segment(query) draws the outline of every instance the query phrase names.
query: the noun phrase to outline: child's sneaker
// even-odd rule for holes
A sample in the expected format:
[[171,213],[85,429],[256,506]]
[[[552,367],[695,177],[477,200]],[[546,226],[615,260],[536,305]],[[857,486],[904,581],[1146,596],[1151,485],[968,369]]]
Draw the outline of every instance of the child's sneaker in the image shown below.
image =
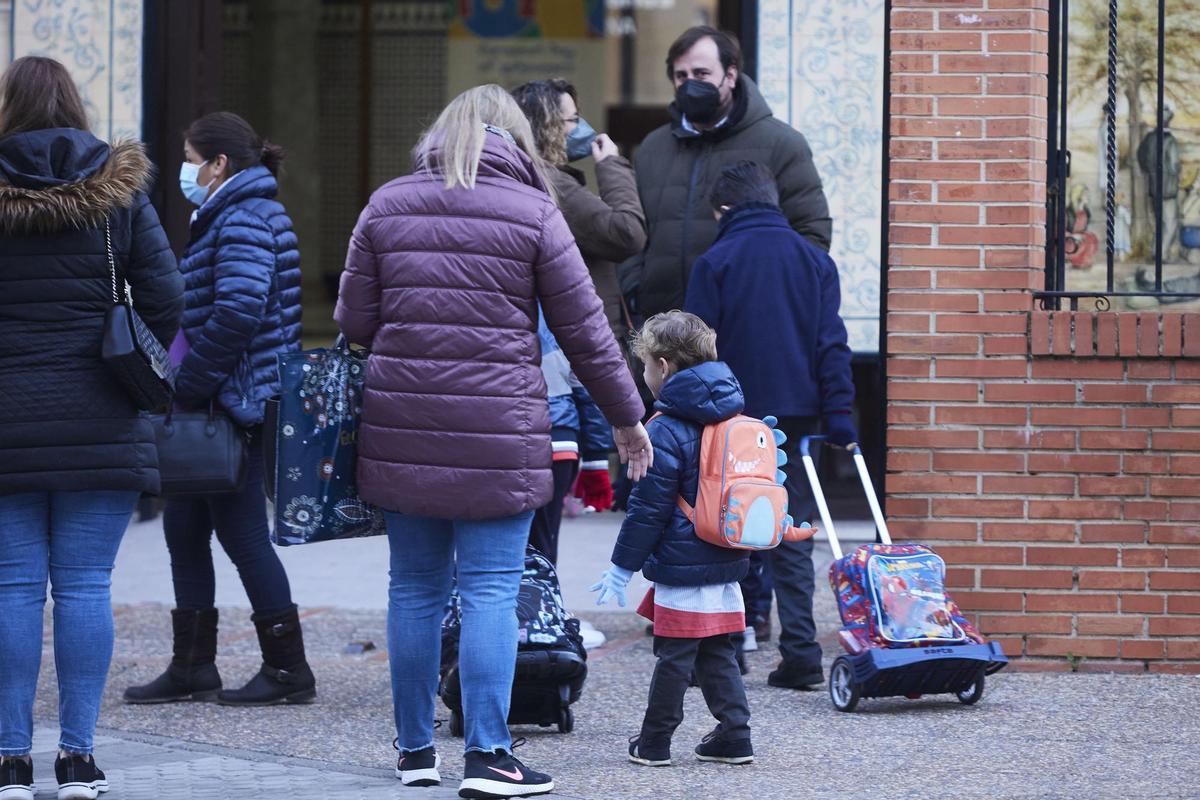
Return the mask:
[[437,754],[435,748],[431,746],[420,750],[399,754],[396,769],[396,776],[405,786],[424,787],[440,785],[440,774],[437,770],[440,766],[440,758]]
[[0,762],[0,800],[34,800],[33,770],[31,761],[18,757],[4,757]]
[[500,798],[523,797],[548,793],[554,789],[554,783],[550,776],[530,769],[508,752],[498,749],[490,753],[474,751],[467,753],[465,758],[464,777],[459,790],[459,796],[463,798]]
[[669,746],[662,748],[651,746],[643,746],[641,742],[641,734],[629,738],[629,760],[635,763],[650,767],[672,766]]
[[742,652],[754,652],[758,650],[758,646],[756,633],[756,629],[751,626],[746,626],[743,636]]
[[718,731],[713,731],[704,737],[702,741],[694,750],[698,760],[731,764],[747,764],[753,762],[754,758],[752,744],[749,738],[734,740],[726,740],[720,737]]
[[96,800],[99,794],[109,790],[109,785],[104,774],[97,766],[93,757],[89,755],[70,754],[65,757],[61,755],[55,761],[55,772],[58,785],[57,800]]

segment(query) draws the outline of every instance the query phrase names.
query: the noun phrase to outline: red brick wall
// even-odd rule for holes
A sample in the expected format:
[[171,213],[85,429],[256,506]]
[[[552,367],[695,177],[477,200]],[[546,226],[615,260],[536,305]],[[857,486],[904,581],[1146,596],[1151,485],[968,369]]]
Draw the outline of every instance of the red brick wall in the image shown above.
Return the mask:
[[1031,292],[1044,284],[1048,16],[1046,0],[894,0],[891,21],[890,185],[887,320],[888,431],[887,496],[895,536],[932,542],[950,565],[948,579],[960,604],[1025,667],[1200,673],[1200,414],[1200,363],[1185,357],[1200,354],[1200,315],[1048,313],[1035,310]]

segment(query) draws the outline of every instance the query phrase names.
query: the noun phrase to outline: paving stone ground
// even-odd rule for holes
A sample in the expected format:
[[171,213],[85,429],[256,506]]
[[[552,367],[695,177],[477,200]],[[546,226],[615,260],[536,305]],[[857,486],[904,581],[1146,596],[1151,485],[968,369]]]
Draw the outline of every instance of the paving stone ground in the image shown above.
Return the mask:
[[[630,613],[598,613],[578,601],[577,610],[609,635],[610,643],[590,655],[590,676],[576,711],[577,729],[569,735],[523,726],[513,732],[528,739],[517,756],[555,776],[558,797],[672,800],[860,797],[905,798],[1198,798],[1200,789],[1194,746],[1200,739],[1200,677],[1000,672],[977,707],[964,707],[951,697],[864,701],[855,714],[835,713],[825,692],[797,693],[766,687],[766,676],[778,657],[772,642],[749,656],[748,686],[757,763],[733,767],[695,762],[690,749],[713,724],[697,691],[688,693],[685,721],[675,737],[673,768],[649,769],[625,761],[626,738],[637,731],[654,659],[641,620]],[[386,641],[383,607],[354,609],[305,601],[308,593],[329,601],[328,580],[354,581],[354,570],[378,569],[344,556],[346,575],[317,571],[323,589],[294,571],[293,586],[305,613],[305,635],[319,684],[319,702],[311,706],[236,710],[209,704],[126,706],[119,701],[124,686],[152,679],[166,664],[169,642],[168,604],[139,601],[135,587],[140,554],[127,553],[115,579],[127,582],[116,610],[117,649],[102,710],[96,754],[114,786],[108,800],[211,798],[435,798],[452,796],[462,768],[461,744],[444,727],[436,733],[448,785],[438,790],[402,789],[391,773],[395,760],[386,652],[346,655],[345,643],[366,639],[382,648]],[[218,666],[228,685],[247,680],[258,666],[257,647],[245,607],[224,605]],[[41,798],[51,798],[56,705],[49,626],[39,696],[36,766]],[[816,614],[821,628],[831,634],[837,621],[828,587],[818,586]],[[595,567],[566,557],[563,580],[582,581]],[[594,520],[570,535],[597,536]]]

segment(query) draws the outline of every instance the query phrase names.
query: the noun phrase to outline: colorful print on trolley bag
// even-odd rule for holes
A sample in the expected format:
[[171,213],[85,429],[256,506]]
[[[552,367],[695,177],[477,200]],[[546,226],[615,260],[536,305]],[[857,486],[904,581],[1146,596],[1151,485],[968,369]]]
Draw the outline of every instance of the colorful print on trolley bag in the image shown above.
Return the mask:
[[274,482],[275,524],[271,539],[280,546],[385,534],[386,530],[382,511],[364,502],[357,496],[356,477],[357,437],[367,362],[367,354],[350,348],[340,336],[335,346],[279,356],[281,392],[276,409],[274,465],[267,463]]
[[694,526],[698,537],[711,544],[731,549],[766,550],[775,548],[783,541],[798,541],[811,537],[817,530],[806,525],[795,528],[788,512],[787,492],[783,485],[786,476],[780,468],[788,462],[780,447],[786,440],[785,434],[776,428],[777,419],[769,416],[762,420],[739,415],[705,427],[702,435],[696,504],[694,508],[681,497],[676,501],[679,507]]
[[829,576],[830,584],[837,598],[845,636],[851,637],[850,647],[856,651],[874,647],[919,647],[934,644],[984,643],[984,639],[964,616],[944,588],[945,565],[941,557],[926,546],[915,544],[867,544],[832,564]]

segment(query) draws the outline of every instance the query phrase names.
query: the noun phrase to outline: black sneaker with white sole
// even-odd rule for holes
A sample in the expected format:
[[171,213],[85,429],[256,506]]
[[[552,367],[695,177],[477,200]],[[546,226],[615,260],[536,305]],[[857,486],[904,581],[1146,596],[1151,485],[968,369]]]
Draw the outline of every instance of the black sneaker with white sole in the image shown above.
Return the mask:
[[57,800],[96,800],[99,794],[109,791],[109,785],[104,774],[97,766],[92,756],[72,754],[65,757],[59,756],[55,763],[55,772],[58,785]]
[[651,767],[672,766],[669,744],[664,747],[642,742],[641,734],[629,738],[629,761]]
[[463,780],[458,791],[461,798],[500,798],[523,797],[548,793],[554,789],[554,783],[550,776],[530,769],[508,752],[498,749],[490,753],[473,751],[466,754]]
[[738,765],[751,763],[755,759],[750,738],[727,740],[721,737],[716,730],[706,735],[694,751],[698,760],[703,761],[724,763]]
[[0,762],[0,800],[34,800],[34,791],[32,762],[20,757],[4,757]]
[[[424,787],[440,785],[441,780],[439,771],[440,759],[434,747],[431,746],[420,750],[399,754],[396,769],[396,775],[405,786]],[[393,746],[398,749],[397,743],[393,741]]]

